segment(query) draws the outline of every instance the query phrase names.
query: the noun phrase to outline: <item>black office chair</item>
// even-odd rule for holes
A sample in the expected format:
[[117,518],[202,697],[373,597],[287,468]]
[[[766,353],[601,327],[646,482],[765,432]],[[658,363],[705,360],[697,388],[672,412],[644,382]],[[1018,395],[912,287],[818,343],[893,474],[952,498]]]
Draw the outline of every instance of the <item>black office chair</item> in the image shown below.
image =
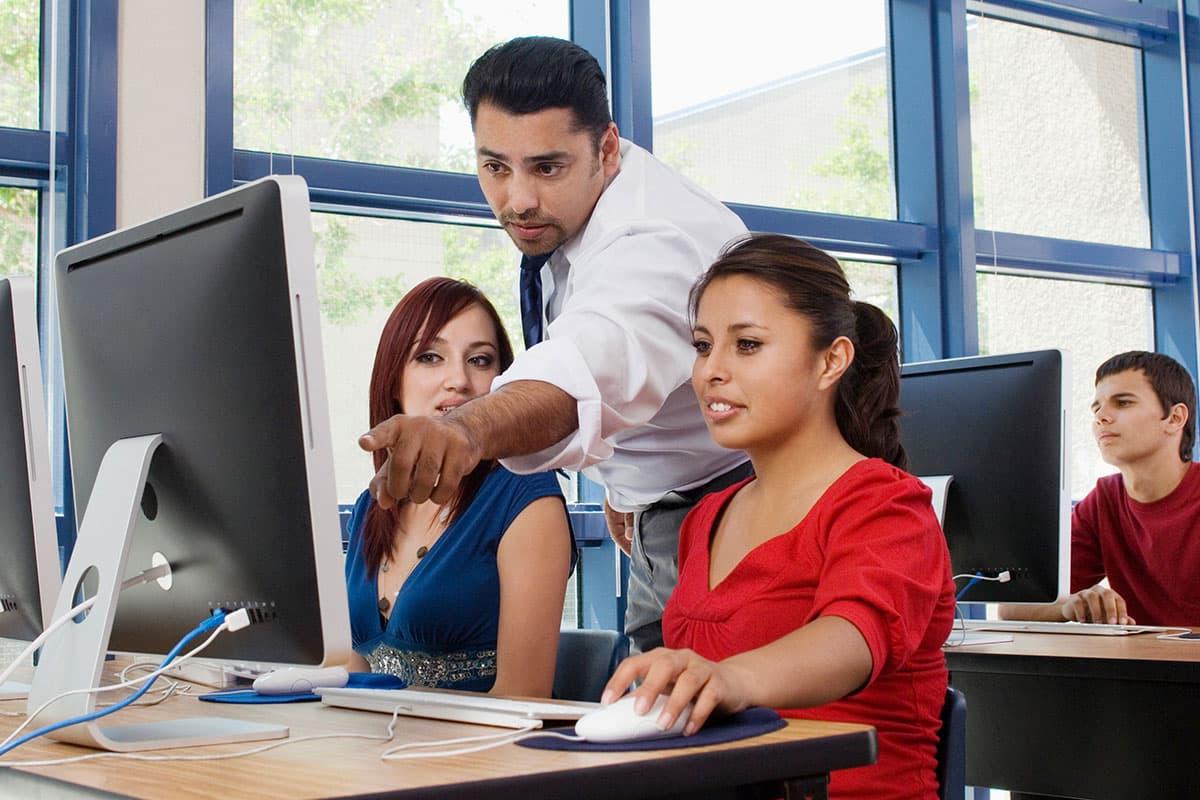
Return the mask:
[[557,653],[556,670],[552,694],[556,699],[570,700],[599,701],[604,687],[618,664],[628,655],[628,639],[621,633],[610,630],[589,629],[561,630]]
[[948,686],[940,719],[942,723],[937,744],[937,764],[936,771],[939,784],[939,800],[965,800],[965,747],[966,699],[963,693]]

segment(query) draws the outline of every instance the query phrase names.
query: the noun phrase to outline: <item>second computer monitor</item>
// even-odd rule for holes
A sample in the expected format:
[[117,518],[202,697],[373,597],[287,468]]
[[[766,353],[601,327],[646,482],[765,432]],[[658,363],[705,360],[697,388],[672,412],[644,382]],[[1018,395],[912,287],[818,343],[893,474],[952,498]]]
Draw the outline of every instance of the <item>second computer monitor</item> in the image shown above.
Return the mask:
[[1070,369],[1067,356],[1058,349],[1017,354],[975,357],[903,365],[901,381],[901,438],[910,460],[909,471],[918,476],[953,475],[947,496],[943,524],[954,572],[994,577],[1007,570],[1012,578],[1008,583],[979,582],[963,597],[963,601],[1050,602],[1068,593],[1070,529],[1068,414]]
[[47,428],[44,412],[33,278],[25,276],[0,278],[0,638],[32,640],[41,633],[52,613],[59,588],[61,570],[57,546]]

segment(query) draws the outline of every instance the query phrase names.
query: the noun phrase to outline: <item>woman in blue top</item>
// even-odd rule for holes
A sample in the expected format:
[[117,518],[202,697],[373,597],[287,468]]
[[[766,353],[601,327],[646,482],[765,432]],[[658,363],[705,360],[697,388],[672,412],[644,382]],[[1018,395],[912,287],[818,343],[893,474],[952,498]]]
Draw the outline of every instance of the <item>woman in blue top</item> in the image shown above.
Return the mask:
[[[354,650],[350,670],[393,673],[411,685],[493,692],[507,695],[550,696],[566,580],[573,565],[574,550],[561,493],[553,473],[518,476],[494,462],[483,462],[463,481],[459,493],[444,505],[406,502],[384,509],[364,491],[354,507],[346,569]],[[444,415],[490,390],[491,380],[513,361],[512,349],[495,309],[478,288],[440,276],[423,282],[406,294],[393,311],[381,335],[370,386],[370,418],[372,427],[396,414]],[[375,466],[380,469],[387,454],[378,451]]]

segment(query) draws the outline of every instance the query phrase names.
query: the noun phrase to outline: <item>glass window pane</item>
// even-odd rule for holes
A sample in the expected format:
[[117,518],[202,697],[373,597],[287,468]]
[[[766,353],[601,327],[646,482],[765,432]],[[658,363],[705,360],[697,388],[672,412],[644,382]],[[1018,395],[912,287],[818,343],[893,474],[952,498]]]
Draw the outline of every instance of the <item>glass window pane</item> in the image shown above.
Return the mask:
[[[325,366],[339,504],[352,504],[366,487],[374,472],[371,456],[357,447],[357,438],[368,429],[368,391],[378,337],[394,305],[407,290],[424,279],[444,274],[470,281],[484,291],[500,313],[517,353],[523,350],[516,287],[518,257],[507,235],[501,229],[314,213],[313,218]],[[572,575],[567,587],[562,623],[566,627],[578,627],[577,574]]]
[[893,219],[896,213],[891,141],[887,45],[887,5],[885,0],[844,0],[838,3],[781,3],[763,0],[707,5],[701,14],[689,0],[655,0],[651,5],[651,57],[655,153],[722,200]]
[[353,503],[374,474],[371,458],[357,447],[356,439],[368,429],[368,389],[378,337],[392,308],[408,289],[428,277],[445,274],[471,281],[485,292],[501,314],[516,349],[520,349],[519,307],[516,298],[516,256],[508,237],[498,229],[317,213],[313,216],[326,374],[329,394],[339,503]]
[[898,294],[897,273],[894,265],[875,263],[855,262],[843,260],[841,262],[851,287],[851,294],[853,299],[875,305],[882,309],[899,328]]
[[36,128],[39,124],[39,34],[41,1],[37,0],[3,0],[0,4],[0,126],[27,128]]
[[1142,247],[1150,246],[1140,102],[1138,51],[1133,48],[988,18],[972,17],[968,39],[976,223],[979,228]]
[[37,213],[38,191],[0,186],[0,275],[11,274],[34,274],[37,264]]
[[[1079,500],[1093,487],[1097,478],[1117,471],[1101,459],[1092,435],[1090,406],[1094,396],[1094,370],[1111,355],[1130,350],[1155,350],[1152,293],[1148,288],[1053,279],[1035,278],[980,272],[977,288],[981,352],[998,354],[1060,347],[1070,354],[1072,372],[1070,417],[1072,497]],[[1020,413],[1012,409],[992,409],[993,413]]]
[[234,125],[235,147],[349,160],[459,171],[475,171],[469,122],[460,100],[460,86],[469,64],[491,44],[519,35],[570,35],[567,0],[527,0],[521,3],[488,0],[322,0],[294,4],[285,0],[237,0],[235,4]]

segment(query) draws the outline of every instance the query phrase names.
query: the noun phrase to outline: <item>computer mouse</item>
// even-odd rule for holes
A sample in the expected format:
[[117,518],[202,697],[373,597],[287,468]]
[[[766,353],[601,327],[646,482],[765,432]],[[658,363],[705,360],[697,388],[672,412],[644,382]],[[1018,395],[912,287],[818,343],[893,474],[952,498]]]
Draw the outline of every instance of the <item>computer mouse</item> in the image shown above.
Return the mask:
[[645,715],[638,715],[634,707],[636,696],[631,692],[618,700],[588,713],[576,722],[575,731],[577,735],[590,742],[621,742],[663,738],[681,734],[690,717],[692,704],[688,704],[668,730],[661,730],[657,727],[656,722],[668,699],[667,695],[660,695]]
[[311,668],[297,667],[280,669],[258,677],[253,683],[253,688],[257,693],[267,695],[277,695],[309,692],[318,687],[344,687],[349,679],[348,673],[343,666],[324,668]]

